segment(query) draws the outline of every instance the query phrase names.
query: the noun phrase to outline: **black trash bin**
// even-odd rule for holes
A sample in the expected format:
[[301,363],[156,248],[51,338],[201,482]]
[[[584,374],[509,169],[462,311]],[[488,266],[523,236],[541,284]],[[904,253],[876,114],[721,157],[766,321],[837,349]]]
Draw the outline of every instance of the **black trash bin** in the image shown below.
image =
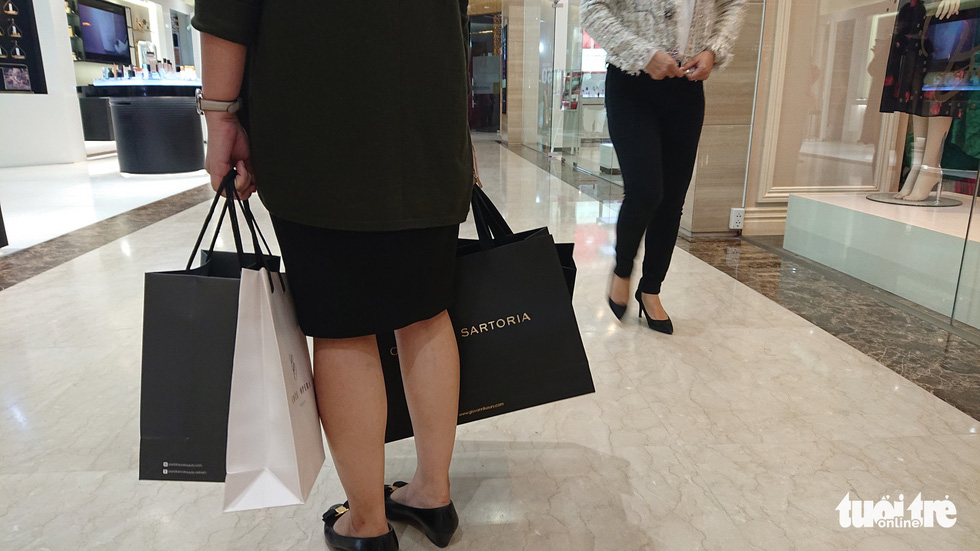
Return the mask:
[[110,102],[113,127],[121,172],[143,174],[175,173],[196,171],[204,168],[205,154],[201,121],[196,109],[196,100],[192,97],[129,97],[125,98],[112,98]]

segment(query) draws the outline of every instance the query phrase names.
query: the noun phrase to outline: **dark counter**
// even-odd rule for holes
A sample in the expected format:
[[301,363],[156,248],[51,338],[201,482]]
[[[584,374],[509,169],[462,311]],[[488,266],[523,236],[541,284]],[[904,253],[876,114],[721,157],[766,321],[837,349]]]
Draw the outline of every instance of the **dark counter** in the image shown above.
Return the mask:
[[204,168],[205,157],[202,124],[196,109],[196,100],[192,97],[132,97],[114,97],[109,100],[119,163],[121,172],[145,174],[174,173],[196,171]]

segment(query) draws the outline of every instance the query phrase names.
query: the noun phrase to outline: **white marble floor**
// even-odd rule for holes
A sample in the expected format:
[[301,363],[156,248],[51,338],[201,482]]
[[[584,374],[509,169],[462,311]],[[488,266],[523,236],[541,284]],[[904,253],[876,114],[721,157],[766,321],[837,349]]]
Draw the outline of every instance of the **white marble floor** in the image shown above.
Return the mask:
[[[516,229],[548,225],[560,240],[575,240],[579,275],[575,305],[596,381],[596,394],[460,427],[452,477],[462,524],[450,550],[883,550],[976,550],[980,538],[980,424],[812,325],[682,251],[677,251],[663,297],[678,330],[668,338],[637,323],[635,305],[622,324],[606,309],[604,295],[611,264],[612,225],[596,222],[609,216],[603,206],[494,143],[478,143],[486,187]],[[307,505],[223,515],[220,484],[140,482],[137,478],[140,351],[143,272],[181,267],[206,209],[203,204],[0,292],[0,549],[324,550],[320,513],[343,498],[336,475],[328,462]],[[926,501],[948,499],[956,506],[956,524],[949,528],[841,528],[837,507],[844,497],[874,501],[903,493],[909,503],[919,492]],[[407,478],[413,470],[411,441],[388,446],[389,480]],[[417,530],[399,525],[397,529],[404,550],[434,549]]]
[[149,203],[207,183],[208,179],[205,171],[170,175],[121,175],[116,155],[111,154],[73,164],[0,169],[0,209],[2,209],[9,246],[0,249],[0,256],[9,254]]

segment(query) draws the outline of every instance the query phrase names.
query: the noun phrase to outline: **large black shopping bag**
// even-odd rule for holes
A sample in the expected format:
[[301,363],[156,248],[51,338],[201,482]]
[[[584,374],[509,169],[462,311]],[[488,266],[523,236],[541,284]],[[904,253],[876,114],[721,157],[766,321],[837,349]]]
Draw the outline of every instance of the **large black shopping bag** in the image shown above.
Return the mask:
[[[454,304],[450,310],[460,352],[461,372],[458,423],[465,423],[594,392],[592,377],[570,299],[575,272],[570,245],[557,246],[546,228],[514,234],[480,188],[475,188],[472,206],[480,240],[460,240],[457,257]],[[395,441],[413,435],[399,369],[397,351],[393,335],[380,335],[379,341],[388,399],[388,419],[386,442]]]
[[[209,251],[202,254],[202,264],[196,268],[191,267],[221,197],[216,195],[187,265],[183,270],[145,274],[140,422],[139,478],[143,480],[224,481],[225,477],[228,412],[238,313],[240,279],[243,266],[252,268],[258,264],[256,255],[244,253],[233,201],[230,194],[222,210]],[[222,220],[228,213],[235,240],[236,252],[214,252],[214,248]],[[265,263],[274,271],[279,271],[279,258],[266,256]]]

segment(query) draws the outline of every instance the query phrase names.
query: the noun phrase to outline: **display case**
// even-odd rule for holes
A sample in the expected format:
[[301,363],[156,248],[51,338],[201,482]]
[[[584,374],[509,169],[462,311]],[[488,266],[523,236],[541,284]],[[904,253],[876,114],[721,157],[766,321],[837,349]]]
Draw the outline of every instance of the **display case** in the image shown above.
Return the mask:
[[78,0],[65,0],[65,8],[68,27],[68,31],[73,61],[86,61],[82,39],[82,23],[78,13]]
[[4,1],[0,6],[0,92],[46,94],[47,90],[33,3],[29,1]]

